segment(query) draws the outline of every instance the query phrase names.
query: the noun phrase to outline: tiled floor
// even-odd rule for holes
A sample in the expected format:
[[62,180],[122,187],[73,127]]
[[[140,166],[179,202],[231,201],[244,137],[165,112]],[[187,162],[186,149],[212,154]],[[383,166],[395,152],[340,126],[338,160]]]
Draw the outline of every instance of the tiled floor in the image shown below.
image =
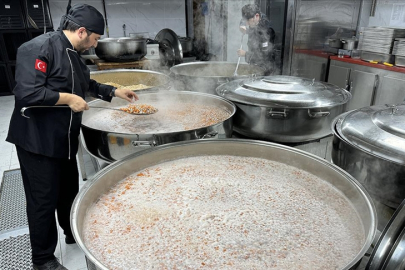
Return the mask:
[[[3,177],[3,172],[8,170],[17,169],[20,167],[14,145],[5,141],[9,127],[9,123],[14,106],[14,96],[0,96],[0,185]],[[59,241],[55,254],[55,255],[65,267],[71,270],[78,270],[87,269],[84,254],[76,244],[66,245],[64,241],[64,236],[61,231],[60,236],[62,241]],[[92,165],[90,161],[85,159],[88,169],[86,170],[89,178],[92,172]],[[81,187],[85,182],[81,180],[83,178],[79,177]]]

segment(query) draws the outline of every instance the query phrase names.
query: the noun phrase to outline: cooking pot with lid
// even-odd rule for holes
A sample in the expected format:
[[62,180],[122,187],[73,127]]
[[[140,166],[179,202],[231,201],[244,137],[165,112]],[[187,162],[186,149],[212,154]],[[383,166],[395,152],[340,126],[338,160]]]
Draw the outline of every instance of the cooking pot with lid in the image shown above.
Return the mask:
[[237,63],[223,62],[211,61],[213,62],[193,62],[176,65],[170,68],[171,76],[184,84],[184,90],[188,90],[212,94],[216,94],[215,90],[219,85],[237,79],[247,78],[250,76],[261,76],[264,74],[264,70],[258,66],[254,66],[244,63],[239,64],[237,77],[234,74]]
[[330,124],[334,118],[343,112],[343,105],[350,100],[351,95],[348,91],[331,84],[299,77],[276,75],[244,80],[242,79],[223,84],[216,89],[217,94],[234,102],[238,109],[234,117],[234,131],[248,137],[286,143],[294,143],[314,140],[331,135]]
[[372,106],[350,111],[340,115],[333,120],[332,125],[333,137],[332,161],[337,165],[349,173],[359,181],[368,191],[373,198],[391,208],[397,208],[405,198],[405,104],[398,105],[382,105]]
[[96,54],[99,58],[107,61],[118,62],[132,61],[136,61],[140,59],[146,55],[147,49],[146,43],[146,39],[142,38],[121,37],[119,38],[108,38],[100,39],[96,48],[95,49]]
[[[219,155],[225,155],[261,158],[290,165],[297,169],[313,174],[334,187],[342,193],[352,205],[361,220],[362,227],[358,229],[364,234],[364,241],[358,253],[347,259],[347,264],[340,269],[352,269],[356,266],[370,246],[373,240],[376,228],[376,213],[372,202],[362,186],[347,173],[323,159],[300,150],[277,144],[248,140],[223,139],[219,140],[210,140],[181,142],[163,145],[131,155],[112,164],[96,174],[80,191],[76,198],[72,207],[71,216],[72,231],[77,243],[94,269],[107,269],[89,250],[84,241],[84,219],[89,207],[97,201],[101,195],[107,193],[113,186],[126,177],[136,172],[163,162],[188,157]],[[319,269],[323,266],[313,265],[313,269]],[[188,195],[184,194],[184,199]]]

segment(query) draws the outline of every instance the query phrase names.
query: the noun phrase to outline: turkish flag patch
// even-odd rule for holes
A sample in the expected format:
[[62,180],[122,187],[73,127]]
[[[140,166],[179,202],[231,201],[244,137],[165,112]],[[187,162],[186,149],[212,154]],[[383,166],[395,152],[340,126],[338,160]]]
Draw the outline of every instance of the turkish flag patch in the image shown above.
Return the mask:
[[47,62],[46,64],[45,62],[38,59],[36,59],[35,65],[35,69],[36,69],[44,73],[46,73],[47,66]]

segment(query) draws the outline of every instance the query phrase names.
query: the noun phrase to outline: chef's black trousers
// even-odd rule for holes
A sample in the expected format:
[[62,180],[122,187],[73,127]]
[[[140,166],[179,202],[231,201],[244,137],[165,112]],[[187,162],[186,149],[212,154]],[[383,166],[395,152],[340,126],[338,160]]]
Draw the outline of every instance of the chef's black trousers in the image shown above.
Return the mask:
[[32,263],[40,265],[54,258],[54,253],[58,240],[58,235],[55,214],[55,209],[57,214],[59,224],[63,230],[65,235],[72,236],[70,224],[70,212],[73,201],[79,190],[79,184],[77,163],[75,158],[69,159],[52,158],[27,151],[16,145],[16,147],[22,175],[26,198],[27,206],[27,213],[32,253]]

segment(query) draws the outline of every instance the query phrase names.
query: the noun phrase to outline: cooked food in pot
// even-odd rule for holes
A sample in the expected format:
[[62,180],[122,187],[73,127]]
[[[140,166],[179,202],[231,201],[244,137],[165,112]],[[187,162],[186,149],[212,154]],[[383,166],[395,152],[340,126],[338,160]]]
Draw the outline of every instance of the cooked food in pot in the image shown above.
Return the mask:
[[157,112],[158,110],[158,109],[150,105],[144,104],[130,104],[125,107],[119,109],[121,110],[128,113],[133,114],[152,114]]
[[110,85],[116,87],[116,88],[120,88],[132,90],[138,90],[150,88],[152,86],[148,86],[143,84],[127,85],[128,86],[121,85],[117,83],[111,82],[105,82],[104,84]]
[[357,255],[365,240],[362,222],[349,200],[331,184],[310,173],[282,163],[260,158],[222,155],[183,158],[164,162],[136,172],[119,182],[90,206],[84,219],[83,239],[86,246],[97,259],[110,269],[247,269],[341,269]]
[[133,133],[137,134],[142,133],[147,134],[158,133],[177,132],[210,126],[221,122],[227,119],[232,115],[230,111],[214,105],[208,105],[195,102],[184,102],[180,101],[176,102],[172,101],[167,103],[163,101],[148,101],[149,105],[155,108],[159,108],[159,111],[153,114],[140,116],[125,114],[119,112],[108,110],[101,111],[86,120],[86,126],[94,129],[98,129],[106,131],[122,133]]

